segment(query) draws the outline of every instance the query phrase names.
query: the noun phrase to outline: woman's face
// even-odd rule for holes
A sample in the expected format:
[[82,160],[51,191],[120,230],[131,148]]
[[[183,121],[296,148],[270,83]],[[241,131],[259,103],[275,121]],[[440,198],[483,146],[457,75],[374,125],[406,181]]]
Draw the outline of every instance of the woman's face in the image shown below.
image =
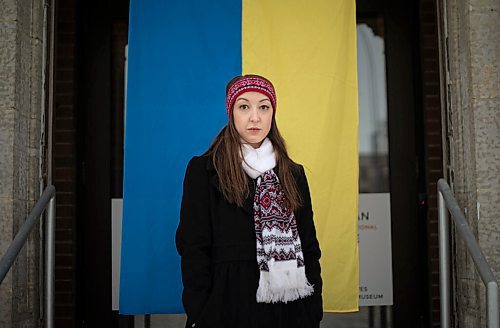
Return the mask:
[[251,91],[241,94],[235,101],[233,109],[233,117],[236,130],[243,141],[251,145],[255,148],[259,147],[270,131],[273,114],[273,110],[270,99],[266,96],[258,92]]

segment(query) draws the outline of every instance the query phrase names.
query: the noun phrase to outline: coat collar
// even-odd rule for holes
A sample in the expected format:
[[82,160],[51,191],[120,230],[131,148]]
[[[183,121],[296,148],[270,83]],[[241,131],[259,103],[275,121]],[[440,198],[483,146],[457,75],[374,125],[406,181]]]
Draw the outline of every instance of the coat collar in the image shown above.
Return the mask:
[[205,156],[207,157],[206,164],[206,169],[208,173],[210,182],[213,185],[219,190],[219,180],[217,176],[217,173],[213,164],[212,158],[209,156]]
[[[255,181],[248,176],[249,192],[249,196],[245,200],[242,209],[249,214],[253,216],[253,200],[255,192]],[[216,171],[211,157],[207,156],[207,160],[206,169],[209,174],[209,178],[210,182],[216,189],[220,191],[219,179]]]

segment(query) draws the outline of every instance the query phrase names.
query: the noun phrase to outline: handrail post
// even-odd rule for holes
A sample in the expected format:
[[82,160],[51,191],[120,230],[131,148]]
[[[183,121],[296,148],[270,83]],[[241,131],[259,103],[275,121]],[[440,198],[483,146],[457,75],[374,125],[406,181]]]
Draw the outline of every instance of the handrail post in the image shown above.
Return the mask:
[[47,216],[45,234],[45,300],[45,321],[45,328],[54,328],[54,280],[55,274],[54,270],[55,266],[55,226],[56,204],[55,195],[50,199],[46,214]]
[[462,238],[469,254],[474,261],[475,267],[481,278],[486,288],[486,322],[488,328],[499,328],[498,307],[498,285],[490,265],[488,263],[476,239],[447,182],[443,179],[439,179],[438,184],[439,227],[440,261],[440,282],[441,304],[441,321],[442,327],[449,328],[450,312],[449,262],[448,245],[449,228],[448,211],[451,213],[451,218],[454,221],[457,235]]
[[499,327],[498,296],[498,285],[496,281],[492,281],[487,284],[486,288],[487,310],[487,327]]
[[13,265],[20,251],[23,247],[33,229],[43,216],[45,211],[46,219],[44,225],[45,230],[44,251],[44,314],[44,328],[54,328],[54,296],[55,239],[55,219],[56,205],[55,200],[56,190],[53,185],[49,185],[43,192],[26,219],[15,235],[6,252],[0,259],[0,285]]
[[450,297],[449,274],[449,227],[448,214],[442,193],[438,188],[438,193],[439,227],[439,251],[440,289],[440,297],[441,299],[440,306],[441,328],[450,328]]

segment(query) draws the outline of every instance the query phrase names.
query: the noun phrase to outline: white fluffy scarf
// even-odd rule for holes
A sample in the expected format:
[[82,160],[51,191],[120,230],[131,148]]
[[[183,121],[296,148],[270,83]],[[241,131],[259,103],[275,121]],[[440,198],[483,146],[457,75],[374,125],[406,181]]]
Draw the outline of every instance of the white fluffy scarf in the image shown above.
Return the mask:
[[311,295],[314,291],[313,287],[307,280],[305,273],[304,259],[294,213],[284,206],[285,196],[277,175],[273,170],[276,165],[275,153],[271,142],[267,137],[260,147],[256,149],[247,144],[242,144],[243,168],[248,175],[257,181],[253,207],[257,246],[257,261],[260,272],[259,286],[256,294],[257,302],[264,303],[288,302]]

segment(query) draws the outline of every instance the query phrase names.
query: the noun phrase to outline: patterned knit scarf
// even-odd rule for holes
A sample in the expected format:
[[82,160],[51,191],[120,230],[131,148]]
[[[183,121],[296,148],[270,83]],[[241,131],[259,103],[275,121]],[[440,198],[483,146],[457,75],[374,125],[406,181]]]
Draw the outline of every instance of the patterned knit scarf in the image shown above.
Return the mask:
[[260,272],[260,279],[256,297],[258,302],[265,303],[288,302],[311,295],[313,291],[313,287],[307,280],[305,272],[304,260],[295,215],[290,209],[286,207],[285,196],[277,175],[273,169],[276,164],[272,143],[266,138],[260,148],[256,149],[246,144],[242,144],[243,162],[243,168],[248,175],[254,179],[257,178],[256,188],[253,207],[257,247],[257,261]]

